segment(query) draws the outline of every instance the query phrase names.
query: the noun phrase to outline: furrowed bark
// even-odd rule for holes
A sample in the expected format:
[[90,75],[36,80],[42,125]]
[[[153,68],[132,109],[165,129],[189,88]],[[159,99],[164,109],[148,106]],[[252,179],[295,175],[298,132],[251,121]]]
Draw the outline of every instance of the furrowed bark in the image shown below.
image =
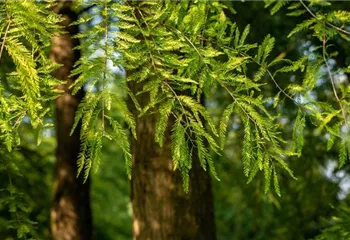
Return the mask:
[[80,51],[72,49],[79,45],[79,40],[71,38],[79,31],[78,26],[68,26],[73,22],[77,20],[78,16],[72,9],[72,1],[59,1],[53,10],[61,15],[65,18],[61,24],[65,32],[54,38],[51,50],[50,56],[54,61],[63,65],[52,74],[58,79],[67,81],[67,84],[60,85],[59,89],[64,90],[63,95],[56,99],[56,124],[57,144],[55,177],[54,182],[51,215],[51,224],[52,238],[55,240],[87,240],[92,239],[92,220],[90,204],[90,183],[88,179],[83,185],[83,177],[76,178],[77,174],[77,157],[80,150],[80,126],[70,137],[70,132],[74,122],[74,117],[78,106],[84,95],[83,91],[73,96],[68,87],[74,82],[75,78],[70,78],[69,76],[74,64],[80,57]]
[[[133,167],[131,185],[131,196],[133,212],[133,235],[135,240],[214,240],[216,239],[211,180],[209,174],[201,168],[198,158],[194,153],[193,166],[190,172],[190,190],[188,194],[184,192],[182,184],[182,179],[179,171],[174,171],[171,153],[170,142],[171,127],[174,120],[170,120],[168,129],[165,134],[164,146],[162,148],[154,141],[155,127],[157,116],[153,114],[138,118],[136,122],[137,126],[137,140],[132,139]],[[141,103],[147,100],[140,96],[139,100]]]

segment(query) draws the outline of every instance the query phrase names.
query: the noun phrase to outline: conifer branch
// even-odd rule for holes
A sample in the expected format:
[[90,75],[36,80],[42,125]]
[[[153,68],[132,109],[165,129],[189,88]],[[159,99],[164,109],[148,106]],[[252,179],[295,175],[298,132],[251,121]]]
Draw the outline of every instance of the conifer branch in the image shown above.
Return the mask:
[[[267,72],[271,79],[274,83],[277,88],[288,98],[294,102],[297,106],[299,106],[301,105],[294,100],[296,99],[294,99],[287,93],[286,92],[282,87],[280,87],[270,70],[267,68],[266,67],[266,72]],[[240,52],[240,54],[246,57],[247,57],[255,63],[260,66],[263,66],[252,57],[244,53]]]
[[[153,57],[152,51],[149,45],[146,37],[142,31],[140,32],[144,40],[146,45],[149,50],[149,52],[148,50],[150,56],[153,68],[156,70],[157,68],[155,64],[154,55]],[[150,30],[149,26],[143,15],[141,11],[137,8],[137,10],[146,26],[148,30]],[[138,29],[142,29],[142,26],[138,23],[140,22],[136,22],[136,25],[140,28]],[[137,19],[137,18],[134,12],[132,12],[134,18]],[[153,36],[152,39],[154,42]]]
[[[240,108],[246,115],[254,124],[257,128],[257,124],[255,120],[250,115],[243,107],[238,100],[233,94],[227,87],[226,85],[221,82],[219,82],[222,87],[227,91],[234,101],[235,102],[237,103]],[[207,63],[203,61],[204,59],[202,55],[198,49],[192,42],[189,38],[180,31],[176,29],[174,30],[183,37],[185,38],[185,39],[190,45],[197,53],[198,55],[202,60],[202,61],[206,68],[210,71],[210,69]]]
[[[279,145],[280,144],[276,142],[275,136],[276,138],[275,133],[271,135],[269,131],[272,129],[265,129],[263,125],[257,123],[253,116],[250,115],[238,100],[228,88],[222,81],[218,81],[221,86],[227,91],[234,101],[234,102],[238,104],[239,107],[249,120],[253,123],[254,123],[257,134],[261,133],[266,141],[271,142],[275,149],[280,149]],[[180,31],[176,29],[175,30],[171,29],[174,32],[178,34],[176,35],[181,35],[195,51],[202,61],[202,62],[206,68],[210,71],[210,69],[208,65],[204,60],[204,58],[200,52],[190,39],[189,39]],[[279,86],[273,77],[271,73],[270,73],[275,83],[279,88]],[[263,147],[267,153],[267,151],[266,146],[263,143]],[[251,152],[253,150],[249,148],[248,147],[247,151]],[[285,165],[284,164],[283,168],[287,169],[289,168]],[[253,58],[249,56],[249,59],[254,61],[255,62]],[[288,95],[294,103],[295,100],[293,99]],[[251,153],[247,153],[249,155],[249,159]],[[246,171],[249,171],[248,166]],[[287,95],[284,90],[282,91]],[[244,164],[249,164],[245,162]],[[201,35],[201,39],[203,39],[202,37]],[[168,28],[170,27],[165,26]],[[249,144],[251,143],[246,143]],[[265,185],[268,186],[270,185]]]
[[220,83],[220,84],[228,93],[232,98],[234,101],[235,102],[238,104],[241,109],[254,124],[256,125],[256,121],[251,117],[247,111],[243,108],[238,100],[227,87],[225,84]]
[[[326,55],[326,36],[324,36],[323,39],[323,43],[322,47],[323,51],[323,59],[326,66],[327,72],[331,82],[333,92],[337,102],[341,110],[343,118],[344,118],[344,123],[346,127],[346,131],[347,133],[349,129],[347,121],[347,115],[345,110],[338,95],[335,84],[333,76],[331,72],[330,65],[329,67],[328,61]],[[345,142],[347,142],[347,134],[345,134],[346,137]]]
[[[164,81],[166,86],[168,87],[173,94],[180,105],[183,111],[184,113],[185,111],[185,109],[183,105],[178,96],[171,86],[165,81]],[[185,117],[187,125],[190,126],[190,124],[186,114],[185,113]]]
[[[8,178],[10,187],[13,188],[12,180],[10,171],[8,166],[7,165],[6,163],[5,166],[5,167],[8,174]],[[18,210],[14,211],[15,213],[16,219],[18,226],[19,229],[22,224],[20,217],[17,211]],[[13,194],[11,190],[10,192],[9,190],[11,197],[13,197]],[[27,240],[27,237],[25,233],[24,238],[26,240]]]
[[272,74],[270,70],[267,69],[266,71],[270,77],[272,81],[273,81],[275,85],[285,96],[291,100],[298,106],[299,106],[301,105],[297,102],[287,93],[285,91],[282,87],[281,88]]
[[[167,81],[163,81],[163,82],[172,93],[176,99],[180,106],[183,112],[187,112],[186,111],[179,97],[175,91],[170,85]],[[148,50],[151,59],[153,68],[156,70],[157,68],[155,65],[154,57],[145,35],[144,35],[142,31],[141,30],[141,34],[149,51]],[[137,10],[146,26],[149,31],[150,29],[149,25],[147,22],[142,12],[137,8]],[[189,129],[190,133],[193,130],[189,127],[191,126],[188,117],[186,113],[185,115],[185,120],[186,128],[184,129]],[[193,43],[189,40],[186,36],[182,35],[191,45],[191,46],[195,48],[198,54],[200,54],[200,53]],[[188,137],[188,138],[194,147],[196,145],[195,144],[192,139],[192,138],[186,130],[185,133]],[[141,29],[142,29],[141,25],[137,22],[137,26]],[[178,115],[177,117],[176,114],[172,113],[175,117],[175,119],[178,119]],[[135,12],[132,13],[135,19],[137,18],[134,13]],[[151,36],[153,42],[155,43],[153,36]],[[179,30],[178,33],[182,34]],[[159,24],[164,26],[164,25],[161,23]],[[158,49],[158,53],[161,54],[159,51]],[[169,27],[167,26],[165,26],[165,27]]]
[[[192,138],[188,132],[189,131],[185,131],[185,133],[190,141],[193,147],[194,145],[195,147],[195,143]],[[186,122],[184,121],[183,121],[186,125],[185,129],[187,130],[188,128],[191,133],[193,132],[192,129],[191,129],[187,119],[186,118]],[[179,120],[179,116],[177,115],[173,112],[170,113],[174,116],[176,122],[177,121]]]
[[[342,33],[350,35],[350,32],[346,30],[336,26],[337,25],[331,24],[333,23],[326,22],[326,23],[328,26],[333,28],[340,32],[342,32]],[[303,1],[304,0],[299,0],[300,2],[303,6],[310,14],[312,17],[318,20],[320,19],[310,10],[312,9],[309,9]]]

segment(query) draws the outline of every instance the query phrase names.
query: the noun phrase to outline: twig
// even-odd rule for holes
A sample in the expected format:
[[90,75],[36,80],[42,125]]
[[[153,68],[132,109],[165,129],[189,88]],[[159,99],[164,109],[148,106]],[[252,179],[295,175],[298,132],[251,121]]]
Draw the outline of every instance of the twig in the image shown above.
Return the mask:
[[[227,87],[227,86],[220,82],[219,83],[229,94],[232,98],[238,105],[247,116],[255,125],[257,125],[256,121],[250,115],[247,111],[243,108],[238,100]],[[202,55],[196,47],[189,38],[188,38],[180,31],[176,29],[171,29],[170,27],[170,30],[174,31],[182,36],[194,49],[202,60],[204,64],[206,68],[210,71],[210,69],[207,63],[203,61],[203,58],[204,59]],[[275,81],[274,82],[277,84]]]
[[[105,1],[104,11],[105,23],[105,45],[104,68],[102,85],[102,91],[104,91],[105,87],[106,76],[107,68],[107,60],[108,54],[107,50],[108,46],[108,15],[107,2]],[[102,120],[101,118],[102,124],[102,130],[104,133],[105,127],[104,127],[105,109],[105,99],[103,95],[102,98]]]
[[338,96],[336,89],[334,80],[326,57],[326,37],[324,37],[323,40],[323,59],[325,63],[329,77],[331,81],[333,92],[337,102],[338,103],[342,113],[344,120],[346,128],[347,131],[348,129],[347,118],[346,113],[342,104]]
[[[350,32],[343,29],[339,27],[338,27],[335,25],[328,22],[326,22],[327,25],[335,29],[340,32],[345,33],[343,34],[348,34],[349,36]],[[310,14],[310,15],[316,19],[319,19],[306,5],[302,0],[299,0],[300,2],[303,6]]]
[[[299,103],[297,102],[287,93],[286,92],[283,88],[278,85],[280,84],[278,84],[270,70],[266,67],[266,71],[270,77],[271,79],[279,90],[288,98],[294,102],[298,107],[299,105]],[[241,54],[246,57],[247,57],[259,66],[263,66],[258,62],[252,57],[244,53],[239,53]]]
[[[170,85],[165,81],[164,81],[166,86],[168,87],[175,97],[176,99],[179,103],[184,113],[185,113],[185,109],[181,101],[176,93]],[[185,115],[185,118],[188,126],[190,126],[190,123],[189,123],[187,115]]]
[[5,34],[3,38],[3,40],[0,51],[0,61],[1,63],[1,59],[2,55],[6,40],[8,34],[9,28],[12,22],[11,23],[10,19],[6,29]]

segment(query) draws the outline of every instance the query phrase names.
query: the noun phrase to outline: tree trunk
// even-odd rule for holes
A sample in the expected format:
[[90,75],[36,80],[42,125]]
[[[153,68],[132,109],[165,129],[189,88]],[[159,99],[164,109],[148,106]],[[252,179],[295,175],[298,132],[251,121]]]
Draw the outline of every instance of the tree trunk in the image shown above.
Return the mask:
[[54,38],[50,56],[54,61],[64,65],[52,74],[58,79],[67,81],[67,84],[60,85],[59,89],[64,90],[64,95],[56,99],[56,120],[57,150],[56,154],[57,160],[56,165],[53,194],[51,213],[51,222],[52,238],[55,240],[87,240],[92,239],[92,221],[90,205],[90,186],[89,179],[84,185],[82,177],[76,178],[77,174],[77,158],[80,148],[79,132],[80,126],[70,137],[70,132],[74,122],[74,117],[78,106],[84,95],[83,91],[73,96],[68,88],[74,82],[74,78],[70,78],[69,76],[74,64],[80,57],[80,51],[72,49],[80,44],[78,40],[71,37],[79,32],[78,26],[69,26],[72,22],[76,21],[78,16],[72,9],[72,1],[61,1],[57,5],[53,10],[61,15],[65,18],[61,24],[65,33]]
[[[136,122],[137,126],[137,135],[138,139],[132,141],[133,165],[131,187],[131,196],[133,212],[133,231],[134,239],[141,240],[216,240],[211,181],[209,174],[202,169],[198,159],[194,153],[193,166],[190,173],[190,190],[188,194],[185,193],[182,186],[182,179],[179,171],[173,171],[173,164],[171,156],[170,138],[172,119],[165,134],[165,139],[163,149],[154,141],[155,127],[157,116],[153,114],[138,118]],[[139,102],[143,102],[141,98]]]

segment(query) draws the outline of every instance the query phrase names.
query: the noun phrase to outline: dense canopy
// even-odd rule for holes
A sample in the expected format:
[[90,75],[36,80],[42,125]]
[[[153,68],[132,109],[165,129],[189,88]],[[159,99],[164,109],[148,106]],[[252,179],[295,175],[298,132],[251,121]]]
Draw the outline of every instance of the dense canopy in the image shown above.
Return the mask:
[[347,2],[305,1],[275,1],[255,2],[223,1],[126,1],[100,0],[62,1],[2,0],[0,6],[0,239],[201,239],[349,239],[350,207],[348,203],[350,142],[349,116],[350,108],[350,14]]

